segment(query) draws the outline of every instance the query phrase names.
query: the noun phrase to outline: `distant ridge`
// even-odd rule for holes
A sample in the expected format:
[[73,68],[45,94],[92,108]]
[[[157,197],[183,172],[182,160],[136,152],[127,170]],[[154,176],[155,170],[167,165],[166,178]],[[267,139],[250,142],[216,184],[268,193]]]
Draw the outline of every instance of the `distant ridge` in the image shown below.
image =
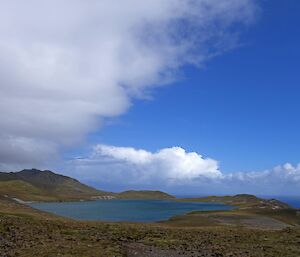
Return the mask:
[[120,199],[174,199],[175,197],[164,192],[147,190],[138,191],[132,190],[119,193],[105,192],[83,184],[77,180],[70,177],[58,174],[48,170],[29,169],[25,169],[18,172],[0,172],[0,196],[21,201],[73,201],[86,200],[109,199],[117,198]]
[[223,203],[225,204],[239,207],[239,209],[270,209],[275,210],[284,209],[288,209],[292,208],[292,207],[288,205],[288,204],[275,199],[264,199],[257,197],[253,195],[245,194],[236,194],[238,195],[230,196],[211,196],[196,198],[185,198],[179,200],[183,201],[187,201],[208,202],[212,202]]

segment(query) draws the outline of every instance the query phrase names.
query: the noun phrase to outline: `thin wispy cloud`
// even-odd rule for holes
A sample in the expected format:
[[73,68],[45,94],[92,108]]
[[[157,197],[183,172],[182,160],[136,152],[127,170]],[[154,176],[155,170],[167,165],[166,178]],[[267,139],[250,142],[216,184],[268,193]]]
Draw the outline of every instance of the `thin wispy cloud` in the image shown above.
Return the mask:
[[33,0],[23,1],[5,0],[0,2],[0,107],[1,111],[0,128],[0,167],[7,168],[16,165],[25,166],[36,165],[40,162],[50,161],[63,149],[77,144],[83,141],[87,134],[101,127],[103,119],[117,116],[125,113],[132,104],[132,99],[146,96],[154,88],[174,80],[181,67],[187,64],[200,65],[212,57],[236,46],[238,39],[239,26],[251,24],[255,20],[257,13],[256,1],[252,0],[162,0],[143,1],[137,0],[110,1],[54,0],[43,1]]

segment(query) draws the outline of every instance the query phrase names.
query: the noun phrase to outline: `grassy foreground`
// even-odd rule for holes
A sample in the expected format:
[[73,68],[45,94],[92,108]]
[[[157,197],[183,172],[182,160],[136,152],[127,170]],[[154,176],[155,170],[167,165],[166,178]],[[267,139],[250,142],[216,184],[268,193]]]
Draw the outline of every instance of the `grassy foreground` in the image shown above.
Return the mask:
[[[283,229],[254,229],[237,226],[224,226],[217,223],[209,223],[197,224],[198,217],[194,221],[193,226],[187,225],[172,221],[162,223],[151,224],[129,223],[82,222],[69,220],[35,210],[4,198],[0,200],[0,257],[11,257],[15,256],[26,257],[37,256],[41,257],[62,256],[76,257],[111,256],[151,256],[155,257],[198,256],[280,256],[300,256],[300,230],[295,226],[290,226]],[[192,213],[186,216],[199,215],[196,213]]]

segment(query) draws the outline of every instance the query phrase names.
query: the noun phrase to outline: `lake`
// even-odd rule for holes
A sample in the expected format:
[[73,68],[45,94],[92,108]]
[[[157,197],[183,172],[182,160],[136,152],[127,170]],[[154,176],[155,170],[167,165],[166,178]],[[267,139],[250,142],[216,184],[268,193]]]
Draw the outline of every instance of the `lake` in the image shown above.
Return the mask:
[[224,210],[232,209],[233,207],[215,203],[184,202],[180,202],[163,200],[98,200],[96,201],[74,202],[32,203],[30,204],[33,208],[78,220],[90,220],[113,221],[149,222],[151,222],[167,220],[173,216],[180,215],[193,211]]

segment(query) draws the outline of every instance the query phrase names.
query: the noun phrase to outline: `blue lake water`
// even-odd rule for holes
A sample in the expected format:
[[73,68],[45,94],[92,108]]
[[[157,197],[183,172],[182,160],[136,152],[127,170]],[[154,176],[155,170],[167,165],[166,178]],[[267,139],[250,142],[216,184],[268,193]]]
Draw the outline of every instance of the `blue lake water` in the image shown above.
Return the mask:
[[161,200],[99,200],[95,201],[78,202],[46,203],[33,203],[29,205],[40,210],[75,219],[78,220],[91,220],[116,221],[152,222],[166,220],[173,216],[180,215],[193,211],[224,210],[232,209],[232,207],[221,204],[213,203],[181,202]]

